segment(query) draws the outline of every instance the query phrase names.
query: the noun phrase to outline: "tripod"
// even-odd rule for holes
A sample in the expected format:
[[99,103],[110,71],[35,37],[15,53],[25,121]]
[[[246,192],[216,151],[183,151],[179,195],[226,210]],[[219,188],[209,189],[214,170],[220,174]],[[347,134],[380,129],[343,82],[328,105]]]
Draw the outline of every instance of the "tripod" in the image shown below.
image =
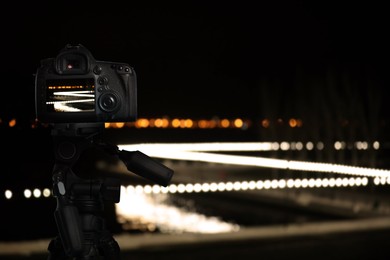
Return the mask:
[[111,169],[118,161],[122,161],[130,171],[163,186],[167,186],[173,174],[173,170],[154,160],[139,151],[130,152],[123,150],[119,150],[117,146],[101,142],[98,138],[104,127],[104,123],[79,123],[77,124],[56,124],[52,130],[55,158],[55,164],[53,170],[53,195],[57,201],[57,205],[54,215],[58,230],[58,236],[51,240],[48,247],[49,255],[47,260],[58,260],[73,259],[77,260],[88,259],[106,259],[115,260],[120,259],[120,247],[108,229],[103,214],[105,201],[116,203],[120,201],[120,177],[113,177]]

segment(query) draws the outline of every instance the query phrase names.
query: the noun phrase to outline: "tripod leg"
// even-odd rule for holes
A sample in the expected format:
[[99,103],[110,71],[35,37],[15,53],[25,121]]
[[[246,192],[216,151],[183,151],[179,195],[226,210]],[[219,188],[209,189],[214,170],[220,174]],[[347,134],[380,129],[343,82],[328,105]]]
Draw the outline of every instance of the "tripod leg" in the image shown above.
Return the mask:
[[100,239],[100,245],[99,247],[102,252],[103,256],[104,254],[104,259],[120,260],[121,259],[120,254],[120,248],[118,243],[117,242],[108,231],[105,231],[102,235]]
[[48,260],[67,260],[68,258],[68,257],[65,253],[62,243],[59,237],[56,237],[50,241],[48,248],[49,253]]

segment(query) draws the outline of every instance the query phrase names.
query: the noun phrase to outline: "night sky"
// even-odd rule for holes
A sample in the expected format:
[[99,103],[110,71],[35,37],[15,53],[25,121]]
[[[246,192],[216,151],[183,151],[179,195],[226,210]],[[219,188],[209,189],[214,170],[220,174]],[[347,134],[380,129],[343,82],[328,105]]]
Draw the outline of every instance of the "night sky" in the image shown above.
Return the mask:
[[[388,83],[388,69],[387,10],[381,2],[333,1],[278,1],[269,1],[131,1],[74,1],[36,1],[28,3],[11,2],[8,7],[3,6],[1,19],[2,73],[3,83],[0,108],[0,117],[4,119],[15,117],[28,120],[34,118],[34,74],[42,59],[56,56],[66,44],[82,44],[89,49],[97,60],[125,62],[133,66],[138,75],[138,117],[156,117],[160,116],[205,118],[215,116],[237,117],[290,116],[302,116],[302,111],[313,111],[319,100],[329,93],[328,88],[338,92],[345,79],[359,95],[365,95],[368,90],[378,94],[379,99],[385,97],[384,90]],[[340,100],[347,99],[351,93],[346,90],[340,94]],[[367,100],[363,99],[356,102],[366,105]]]

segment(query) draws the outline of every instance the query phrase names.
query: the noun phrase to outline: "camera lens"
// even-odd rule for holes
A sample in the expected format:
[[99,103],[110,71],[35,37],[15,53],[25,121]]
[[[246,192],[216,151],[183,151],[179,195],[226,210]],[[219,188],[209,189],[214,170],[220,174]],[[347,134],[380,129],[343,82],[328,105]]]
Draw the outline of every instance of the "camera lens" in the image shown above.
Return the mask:
[[119,106],[119,99],[115,93],[105,93],[99,97],[99,106],[103,111],[108,112],[112,112],[116,110]]

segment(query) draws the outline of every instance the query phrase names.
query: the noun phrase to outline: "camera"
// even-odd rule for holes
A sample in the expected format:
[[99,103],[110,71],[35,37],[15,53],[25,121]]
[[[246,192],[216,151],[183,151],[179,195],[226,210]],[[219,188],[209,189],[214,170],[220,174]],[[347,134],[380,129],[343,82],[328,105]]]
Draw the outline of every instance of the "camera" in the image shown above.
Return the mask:
[[95,60],[90,51],[81,44],[75,45],[67,44],[59,53],[55,58],[49,58],[41,60],[41,65],[37,70],[35,77],[35,107],[37,120],[46,123],[63,123],[116,122],[125,122],[134,121],[137,116],[137,87],[136,74],[133,68],[129,65],[125,63]]

